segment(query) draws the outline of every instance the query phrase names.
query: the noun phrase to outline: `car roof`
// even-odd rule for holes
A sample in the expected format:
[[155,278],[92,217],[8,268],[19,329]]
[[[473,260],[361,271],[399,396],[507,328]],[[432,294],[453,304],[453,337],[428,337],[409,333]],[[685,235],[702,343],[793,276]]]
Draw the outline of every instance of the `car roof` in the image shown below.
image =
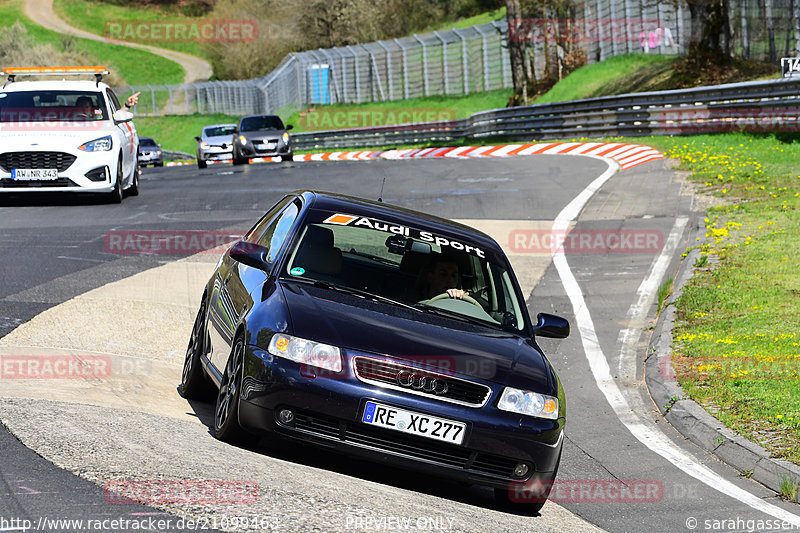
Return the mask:
[[8,82],[0,89],[5,92],[34,91],[50,90],[100,92],[110,87],[106,83],[87,80],[72,80],[62,79],[60,80],[32,80]]
[[435,233],[451,234],[482,245],[486,249],[504,255],[502,249],[496,241],[488,235],[471,227],[443,218],[398,206],[381,202],[331,192],[303,189],[293,193],[304,197],[310,201],[310,207],[314,209],[321,209],[374,218],[389,222],[418,227],[422,227]]
[[145,140],[147,140],[155,142],[153,138],[147,137],[139,137],[139,139],[140,141]]

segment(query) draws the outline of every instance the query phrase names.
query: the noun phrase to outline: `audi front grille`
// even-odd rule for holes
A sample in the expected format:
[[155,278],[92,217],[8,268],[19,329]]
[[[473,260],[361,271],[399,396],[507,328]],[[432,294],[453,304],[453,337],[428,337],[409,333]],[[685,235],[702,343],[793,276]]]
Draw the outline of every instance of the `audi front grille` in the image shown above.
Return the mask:
[[59,173],[66,171],[76,159],[74,155],[61,152],[32,151],[30,152],[9,152],[0,154],[0,167],[6,172],[10,173],[12,169],[57,169]]
[[491,389],[487,386],[417,367],[402,364],[386,360],[355,356],[355,375],[363,382],[412,394],[424,396],[447,402],[478,408],[486,404],[491,394]]

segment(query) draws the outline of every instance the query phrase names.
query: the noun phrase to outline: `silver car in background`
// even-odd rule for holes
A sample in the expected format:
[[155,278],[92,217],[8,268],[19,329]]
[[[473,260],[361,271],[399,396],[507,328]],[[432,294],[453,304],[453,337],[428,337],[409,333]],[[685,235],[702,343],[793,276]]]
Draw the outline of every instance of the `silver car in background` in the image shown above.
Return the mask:
[[200,136],[195,138],[198,144],[196,150],[197,164],[199,168],[206,168],[208,161],[230,160],[232,156],[234,136],[237,130],[237,124],[218,124],[204,127]]

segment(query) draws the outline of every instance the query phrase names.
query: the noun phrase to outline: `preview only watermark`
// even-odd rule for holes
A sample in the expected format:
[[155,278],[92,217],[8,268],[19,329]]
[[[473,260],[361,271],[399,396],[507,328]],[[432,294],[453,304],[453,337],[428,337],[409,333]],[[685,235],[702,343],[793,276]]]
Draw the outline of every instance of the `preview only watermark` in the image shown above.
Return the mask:
[[217,20],[193,19],[172,20],[174,21],[154,20],[126,21],[109,21],[105,23],[104,34],[107,39],[129,42],[152,43],[156,42],[165,43],[197,42],[212,43],[236,43],[253,42],[257,40],[259,35],[259,27],[257,21],[244,19],[238,20],[221,19]]
[[149,504],[153,505],[164,504],[251,504],[256,503],[259,497],[259,485],[252,481],[192,480],[121,480],[108,482],[104,485],[103,492],[104,500],[109,503],[118,504]]
[[618,230],[584,229],[561,230],[541,229],[518,229],[510,232],[509,237],[509,248],[512,253],[549,254],[557,252],[566,253],[657,253],[664,247],[664,237],[662,231],[643,229]]

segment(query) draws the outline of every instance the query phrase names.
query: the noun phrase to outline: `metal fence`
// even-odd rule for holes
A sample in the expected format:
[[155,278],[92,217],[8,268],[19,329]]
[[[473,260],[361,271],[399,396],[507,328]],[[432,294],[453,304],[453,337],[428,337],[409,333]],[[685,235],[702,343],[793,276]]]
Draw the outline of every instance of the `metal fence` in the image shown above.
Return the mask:
[[[577,3],[571,20],[527,19],[509,35],[506,20],[465,28],[415,35],[398,39],[290,54],[268,75],[253,80],[208,82],[185,85],[124,87],[119,90],[124,95],[137,91],[143,92],[135,113],[142,115],[219,113],[236,116],[259,113],[274,113],[286,116],[313,104],[377,102],[440,95],[458,96],[510,87],[511,79],[507,41],[510,37],[526,39],[526,52],[534,69],[543,69],[546,54],[563,55],[564,33],[572,40],[566,47],[582,47],[589,62],[599,61],[618,54],[636,52],[667,54],[684,54],[688,46],[691,22],[685,2],[660,2],[652,0],[584,0]],[[739,56],[770,61],[783,55],[794,55],[800,40],[800,0],[729,0],[729,23],[733,48]]]

